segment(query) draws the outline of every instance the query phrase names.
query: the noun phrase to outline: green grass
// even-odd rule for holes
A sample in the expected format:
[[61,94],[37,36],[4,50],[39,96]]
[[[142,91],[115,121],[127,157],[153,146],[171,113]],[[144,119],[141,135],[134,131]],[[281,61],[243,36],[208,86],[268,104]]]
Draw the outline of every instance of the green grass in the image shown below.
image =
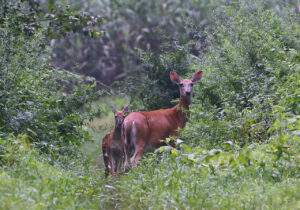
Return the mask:
[[[149,208],[150,206],[156,209],[166,208],[171,209],[184,209],[189,208],[196,209],[200,208],[211,209],[299,209],[300,205],[299,155],[299,141],[297,137],[293,138],[291,137],[283,143],[277,140],[267,145],[253,145],[241,149],[228,151],[224,150],[213,150],[207,151],[203,149],[197,148],[190,149],[186,144],[187,150],[182,147],[182,151],[174,151],[171,155],[165,154],[158,164],[156,160],[158,156],[149,154],[148,156],[143,158],[139,167],[116,182],[115,186],[119,189],[118,193],[119,199],[123,201],[120,205],[125,208]],[[284,148],[289,148],[281,154],[277,152]]]
[[79,208],[84,209],[85,207],[96,208],[102,203],[98,199],[97,195],[101,192],[101,189],[104,185],[103,173],[97,168],[91,165],[81,166],[79,161],[67,161],[68,167],[63,164],[58,162],[53,165],[49,164],[47,156],[39,154],[36,150],[32,150],[19,159],[17,164],[11,167],[2,167],[0,170],[0,209],[43,209],[47,208],[52,209],[63,209],[68,208],[72,209]]

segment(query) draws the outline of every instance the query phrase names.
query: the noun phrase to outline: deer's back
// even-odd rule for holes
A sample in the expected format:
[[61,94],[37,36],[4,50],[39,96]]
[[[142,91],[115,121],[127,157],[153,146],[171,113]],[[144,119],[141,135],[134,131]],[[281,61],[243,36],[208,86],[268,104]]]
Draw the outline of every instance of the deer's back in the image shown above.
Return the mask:
[[[125,120],[126,128],[126,133],[131,133],[132,136],[132,131],[136,130],[136,134],[137,138],[144,139],[145,142],[153,147],[157,148],[166,144],[159,140],[163,140],[171,135],[176,135],[176,130],[180,125],[179,120],[176,113],[176,108],[174,107],[169,109],[164,109],[146,112],[134,112],[128,115]],[[133,129],[133,124],[134,122],[135,129]]]
[[108,133],[103,137],[102,142],[102,147],[103,155],[106,154],[107,154],[108,147],[110,143],[111,139],[111,132]]

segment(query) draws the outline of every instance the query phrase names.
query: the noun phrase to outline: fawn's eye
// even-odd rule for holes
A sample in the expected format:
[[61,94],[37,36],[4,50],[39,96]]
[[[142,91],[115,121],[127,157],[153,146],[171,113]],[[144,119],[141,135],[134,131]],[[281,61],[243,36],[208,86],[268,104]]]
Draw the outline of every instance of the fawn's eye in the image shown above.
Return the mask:
[[195,84],[191,83],[191,87],[192,86]]
[[181,83],[178,85],[181,87],[184,85]]

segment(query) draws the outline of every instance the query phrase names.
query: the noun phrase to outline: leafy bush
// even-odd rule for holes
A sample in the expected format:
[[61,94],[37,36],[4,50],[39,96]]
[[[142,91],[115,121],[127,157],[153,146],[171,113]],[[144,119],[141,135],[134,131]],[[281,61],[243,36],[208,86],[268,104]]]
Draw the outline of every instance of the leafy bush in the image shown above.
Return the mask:
[[0,52],[1,56],[0,79],[0,128],[3,133],[12,133],[16,136],[26,134],[34,145],[41,148],[45,151],[70,152],[85,139],[89,139],[88,133],[81,128],[85,119],[94,116],[91,112],[82,113],[85,104],[92,103],[90,102],[100,95],[93,90],[94,80],[90,78],[86,79],[80,76],[55,69],[51,65],[49,61],[49,56],[45,48],[45,38],[43,29],[38,30],[33,34],[27,35],[25,31],[17,24],[19,20],[13,11],[6,14],[6,18],[1,22],[0,37]]
[[189,70],[189,64],[190,64],[187,51],[184,49],[179,50],[174,50],[174,53],[164,54],[160,55],[153,53],[149,53],[141,52],[141,58],[143,61],[143,71],[137,70],[130,72],[127,82],[127,93],[131,96],[131,100],[136,101],[141,101],[143,105],[147,110],[151,110],[165,108],[169,108],[174,105],[173,100],[179,98],[179,91],[177,85],[171,82],[170,77],[170,72],[173,71],[177,72],[180,75],[185,75]]
[[[102,19],[97,16],[92,16],[87,13],[75,11],[70,9],[70,6],[62,1],[43,1],[25,0],[21,1],[13,0],[8,1],[2,1],[1,3],[0,24],[11,24],[12,27],[18,27],[22,31],[28,36],[33,35],[42,28],[44,29],[44,34],[52,39],[59,36],[68,34],[70,31],[75,32],[83,32],[87,35],[94,36],[98,37],[101,36],[101,32],[95,30],[95,26],[102,23]],[[8,22],[12,17],[14,18],[14,21]]]
[[237,11],[230,7],[219,9],[216,13],[217,18],[216,24],[208,33],[208,54],[201,56],[200,64],[204,70],[204,76],[202,82],[195,87],[195,97],[190,122],[185,130],[184,137],[205,146],[214,147],[225,141],[232,141],[244,144],[248,141],[264,142],[273,134],[268,132],[274,121],[278,118],[278,114],[274,114],[276,105],[284,105],[282,112],[292,116],[298,115],[299,102],[296,98],[299,93],[299,85],[296,78],[299,77],[299,49],[300,45],[298,37],[299,31],[299,25],[292,20],[280,18],[276,13],[269,10],[265,10],[255,2],[244,5]]

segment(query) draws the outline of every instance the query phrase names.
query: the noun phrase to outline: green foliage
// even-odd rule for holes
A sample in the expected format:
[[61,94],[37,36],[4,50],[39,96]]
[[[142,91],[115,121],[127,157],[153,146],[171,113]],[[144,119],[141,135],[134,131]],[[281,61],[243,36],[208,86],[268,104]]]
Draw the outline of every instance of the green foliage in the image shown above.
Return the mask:
[[49,56],[45,48],[44,38],[42,29],[28,36],[26,32],[15,23],[20,20],[11,13],[9,18],[2,22],[0,32],[0,52],[1,56],[0,79],[0,128],[2,132],[8,133],[12,133],[16,136],[20,134],[27,135],[34,146],[39,147],[46,151],[65,153],[73,151],[76,146],[81,144],[85,139],[89,139],[88,133],[81,128],[85,119],[92,117],[93,113],[87,108],[86,114],[82,114],[85,105],[92,102],[99,94],[93,90],[95,81],[91,78],[86,78],[70,73],[52,68],[49,60]]
[[267,131],[279,115],[275,113],[276,104],[282,106],[281,114],[286,113],[291,117],[299,114],[299,102],[296,98],[299,93],[299,85],[296,78],[299,78],[299,25],[292,20],[282,18],[270,10],[263,10],[255,1],[245,5],[239,10],[228,7],[220,8],[216,13],[216,25],[208,31],[208,53],[202,56],[199,64],[204,70],[203,80],[195,88],[195,98],[190,121],[184,133],[184,138],[188,139],[205,147],[214,147],[225,141],[238,142],[242,145],[248,142],[264,142],[273,134]]
[[165,0],[161,1],[131,0],[118,0],[110,1],[106,0],[96,1],[77,1],[71,1],[75,9],[88,11],[93,14],[100,14],[104,19],[105,24],[100,28],[106,32],[101,39],[87,39],[80,34],[70,34],[68,38],[56,40],[54,47],[53,60],[55,65],[71,71],[78,71],[82,74],[92,76],[101,82],[110,85],[115,81],[123,80],[131,70],[139,70],[141,75],[143,70],[139,57],[136,52],[136,47],[145,50],[149,50],[155,53],[161,53],[164,49],[164,43],[176,40],[188,40],[195,38],[197,42],[196,52],[200,48],[201,44],[202,35],[196,35],[194,38],[194,31],[186,27],[186,20],[190,21],[189,25],[194,24],[197,26],[201,23],[206,24],[211,21],[209,17],[213,8],[221,4],[221,0],[215,0],[195,1],[191,0],[181,1],[171,1]]
[[141,58],[144,64],[143,71],[137,70],[131,72],[129,77],[127,81],[127,92],[131,97],[133,101],[141,100],[143,105],[147,110],[151,110],[163,108],[168,108],[174,105],[173,100],[179,98],[179,92],[176,84],[172,83],[170,80],[170,72],[173,71],[177,72],[180,75],[185,75],[189,70],[189,59],[187,55],[187,51],[184,49],[179,50],[175,50],[174,53],[159,55],[152,53],[141,53]]
[[[72,28],[63,29],[68,26],[63,19],[73,17],[66,11],[59,11],[54,8],[50,9],[53,13],[49,21],[53,18],[54,24],[45,29],[39,18],[47,17],[45,11],[40,11],[40,4],[36,1],[28,1],[21,3],[2,1],[5,5],[1,8],[0,25],[0,125],[0,174],[1,178],[0,191],[0,209],[12,208],[16,209],[31,208],[35,209],[74,206],[86,205],[85,199],[97,195],[101,191],[92,188],[99,184],[103,186],[101,180],[102,172],[93,166],[80,151],[79,146],[85,141],[91,138],[86,130],[81,126],[88,120],[92,119],[96,114],[88,105],[101,95],[94,90],[95,84],[94,79],[84,77],[53,68],[49,59],[46,42],[48,36],[53,32],[58,33],[55,24],[61,23],[65,24],[61,29],[66,32]],[[95,208],[100,204],[91,199],[90,208]],[[66,14],[61,17],[62,13]]]
[[[53,63],[57,66],[75,72],[79,72],[86,75],[95,77],[100,83],[97,85],[102,88],[107,86],[101,84],[111,85],[115,81],[123,81],[132,70],[139,70],[139,74],[143,74],[144,69],[135,48],[137,48],[159,54],[172,54],[172,51],[167,51],[164,47],[165,43],[172,43],[173,46],[182,44],[192,40],[193,42],[189,44],[189,52],[197,57],[207,44],[204,31],[208,25],[212,24],[214,15],[213,11],[217,8],[230,5],[239,8],[241,0],[203,0],[199,1],[191,0],[163,0],[159,1],[147,0],[116,0],[112,1],[108,0],[74,1],[69,1],[73,11],[88,11],[89,14],[102,15],[105,24],[101,25],[99,30],[105,31],[101,39],[88,38],[80,33],[70,33],[67,37],[56,40],[52,42],[54,50],[52,55]],[[288,10],[282,9],[282,5],[290,7],[289,15],[293,16],[298,11],[297,6],[297,0],[263,0],[263,8],[270,8],[283,15]]]
[[55,0],[43,1],[25,0],[21,1],[13,0],[8,1],[6,0],[1,0],[0,25],[8,25],[14,27],[18,27],[19,30],[29,36],[34,35],[37,31],[41,29],[45,29],[44,34],[52,39],[59,36],[64,35],[71,31],[74,32],[81,32],[92,37],[98,37],[102,35],[99,31],[95,30],[95,26],[102,23],[102,18],[98,16],[93,16],[85,12],[71,11],[70,6],[59,1],[57,3]]
[[[129,79],[132,84],[131,96],[143,97],[143,105],[150,109],[170,106],[171,99],[178,97],[178,89],[172,87],[169,78],[169,71],[176,71],[186,77],[191,76],[191,69],[198,70],[199,66],[204,73],[202,81],[194,86],[194,96],[190,121],[182,133],[176,149],[168,146],[160,148],[154,153],[148,153],[141,159],[138,167],[127,174],[105,180],[103,170],[96,168],[77,147],[89,137],[86,130],[92,130],[97,147],[92,143],[90,153],[100,152],[99,148],[101,136],[110,129],[113,118],[107,115],[85,127],[84,122],[94,117],[94,105],[88,106],[98,95],[93,90],[95,81],[52,68],[45,46],[45,31],[40,29],[32,34],[27,34],[26,30],[14,24],[18,17],[11,16],[0,24],[0,51],[1,55],[0,80],[0,208],[7,209],[31,208],[36,209],[47,208],[56,209],[141,208],[170,209],[174,208],[209,209],[293,209],[299,205],[300,194],[299,171],[299,89],[299,27],[291,16],[280,16],[255,1],[248,3],[240,1],[233,7],[220,7],[216,12],[215,24],[207,30],[207,48],[196,58],[191,51],[189,43],[183,40],[184,47],[170,47],[162,53],[154,52],[140,53],[144,66],[132,69],[138,73]],[[152,10],[144,9],[155,5],[164,6],[157,2],[141,1],[142,7],[131,4],[129,12],[137,10],[142,23],[149,20]],[[99,107],[106,112],[111,112],[104,104],[114,99],[101,100]],[[123,99],[115,99],[120,104],[128,102]],[[110,3],[121,7],[115,0]],[[98,126],[99,130],[93,130],[92,126]],[[187,29],[196,32],[198,28]],[[138,102],[133,102],[135,110]],[[125,34],[130,37],[129,29]]]
[[[160,148],[154,153],[149,153],[142,158],[138,167],[113,184],[114,190],[109,194],[113,197],[105,204],[110,207],[112,203],[123,208],[168,208],[243,209],[262,208],[279,209],[283,208],[292,209],[299,205],[299,125],[299,59],[299,27],[295,20],[279,16],[256,1],[244,4],[243,2],[238,5],[239,9],[228,7],[220,8],[216,13],[215,25],[207,31],[208,47],[205,54],[200,54],[199,59],[195,59],[188,55],[187,67],[194,68],[198,65],[202,67],[204,72],[202,81],[194,87],[194,97],[189,123],[183,131],[181,137],[184,141],[175,149],[168,146]],[[141,81],[146,86],[153,87],[147,81]],[[147,54],[142,58],[151,58],[151,54]],[[145,66],[150,59],[146,59]],[[155,56],[160,58],[165,56]]]
[[[240,209],[244,208],[248,209],[253,208],[272,208],[279,209],[283,208],[292,209],[296,206],[299,199],[299,176],[298,172],[299,156],[299,137],[296,135],[287,136],[283,135],[277,139],[263,146],[257,144],[253,144],[240,149],[237,145],[233,145],[229,142],[224,145],[224,149],[217,149],[207,150],[199,148],[191,148],[185,144],[180,144],[180,150],[172,149],[171,156],[169,150],[164,154],[158,163],[156,154],[150,154],[142,160],[140,166],[114,185],[119,189],[117,193],[111,193],[115,196],[110,200],[116,200],[116,198],[123,201],[116,203],[124,208],[147,208],[150,206],[153,208],[199,208],[213,208],[229,209],[233,208]],[[229,149],[231,147],[236,149]]]
[[[69,159],[71,158],[57,160],[53,164],[48,155],[39,153],[39,150],[33,149],[23,141],[23,143],[19,144],[23,139],[11,139],[13,145],[7,145],[7,149],[15,152],[13,165],[0,167],[0,176],[1,180],[0,187],[0,209],[40,209],[49,208],[53,209],[78,208],[89,208],[96,209],[103,203],[101,194],[104,190],[105,184],[102,171],[95,167],[81,154],[77,155],[78,159]],[[21,147],[21,145],[26,146],[28,147]]]

